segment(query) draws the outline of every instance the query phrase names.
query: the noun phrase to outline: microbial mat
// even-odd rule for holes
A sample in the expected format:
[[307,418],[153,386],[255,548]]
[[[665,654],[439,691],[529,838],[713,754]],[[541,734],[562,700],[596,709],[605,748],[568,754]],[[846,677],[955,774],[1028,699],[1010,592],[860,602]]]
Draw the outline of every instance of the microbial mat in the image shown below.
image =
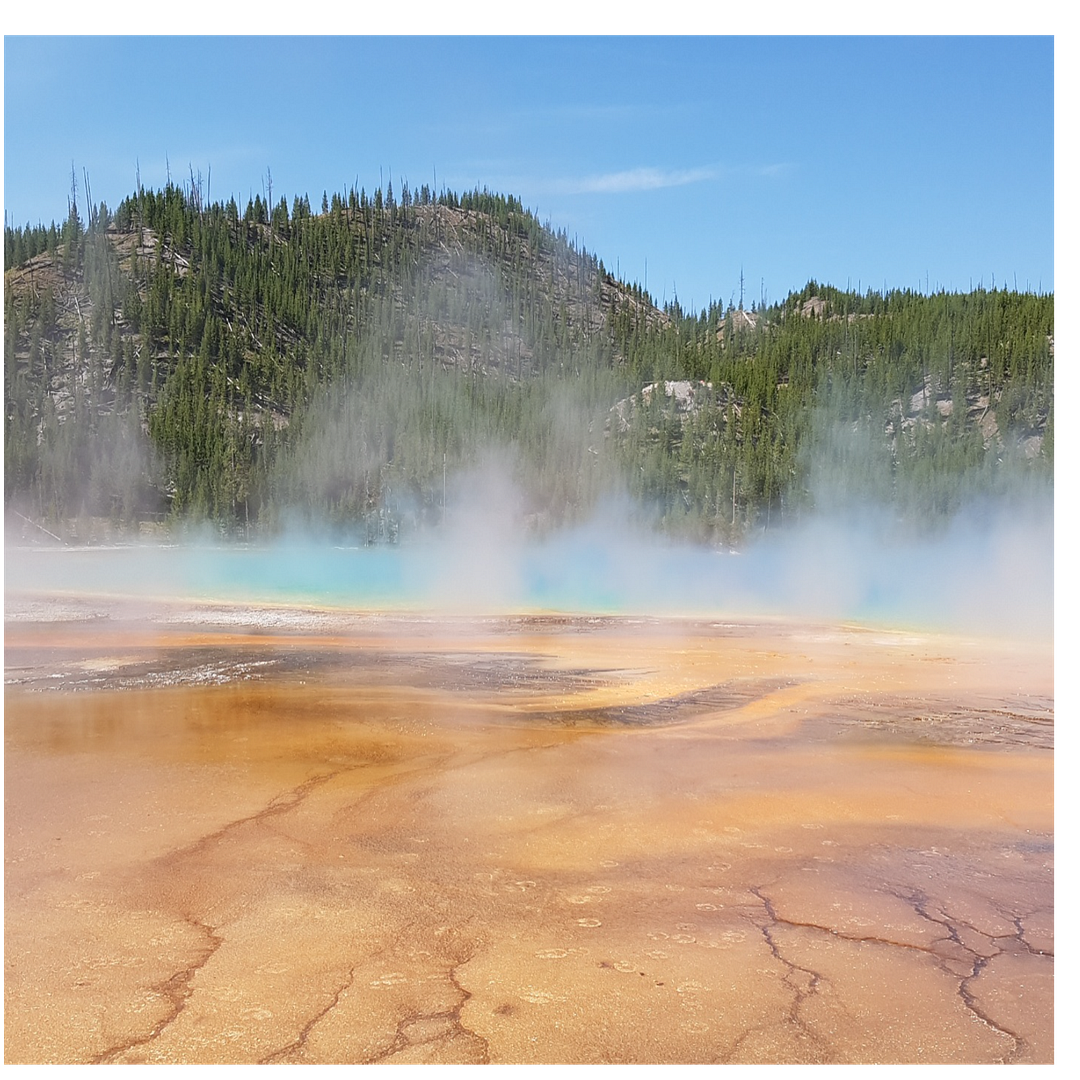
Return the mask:
[[10,1062],[1045,1062],[1053,1060],[1053,675],[1051,646],[803,621],[557,616],[367,614],[276,606],[8,596],[5,667],[5,1061]]

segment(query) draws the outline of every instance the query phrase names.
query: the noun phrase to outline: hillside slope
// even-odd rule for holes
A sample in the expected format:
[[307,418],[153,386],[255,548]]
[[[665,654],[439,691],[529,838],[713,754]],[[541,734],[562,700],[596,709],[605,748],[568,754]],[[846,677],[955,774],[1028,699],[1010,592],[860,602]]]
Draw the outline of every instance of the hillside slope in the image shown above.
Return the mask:
[[205,519],[248,535],[297,519],[336,524],[364,540],[386,540],[442,520],[449,477],[497,459],[520,493],[513,513],[538,529],[581,518],[612,490],[627,491],[667,528],[727,543],[847,492],[884,501],[912,520],[949,513],[975,490],[1052,472],[1053,297],[1011,293],[854,295],[814,284],[765,310],[683,312],[676,301],[660,311],[641,289],[616,280],[595,257],[539,221],[514,198],[486,193],[347,192],[312,212],[307,200],[204,205],[199,190],[138,191],[112,212],[102,205],[83,223],[73,205],[63,226],[5,232],[5,507],[29,534],[89,537]]

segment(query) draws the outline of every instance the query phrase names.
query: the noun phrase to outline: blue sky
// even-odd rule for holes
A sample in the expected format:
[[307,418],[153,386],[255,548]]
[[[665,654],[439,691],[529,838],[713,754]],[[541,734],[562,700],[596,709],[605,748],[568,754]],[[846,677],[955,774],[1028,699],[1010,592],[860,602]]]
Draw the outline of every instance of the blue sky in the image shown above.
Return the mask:
[[779,299],[813,278],[843,287],[967,288],[980,282],[1054,290],[1054,41],[1051,37],[213,38],[8,38],[4,50],[4,206],[8,223],[60,220],[66,214],[71,168],[89,173],[94,199],[114,206],[135,188],[136,164],[147,187],[165,184],[167,158],[174,181],[201,170],[215,199],[259,193],[272,173],[274,199],[306,192],[316,208],[323,192],[403,181],[509,192],[656,297],[699,309],[711,299],[737,299],[741,272],[747,302]]

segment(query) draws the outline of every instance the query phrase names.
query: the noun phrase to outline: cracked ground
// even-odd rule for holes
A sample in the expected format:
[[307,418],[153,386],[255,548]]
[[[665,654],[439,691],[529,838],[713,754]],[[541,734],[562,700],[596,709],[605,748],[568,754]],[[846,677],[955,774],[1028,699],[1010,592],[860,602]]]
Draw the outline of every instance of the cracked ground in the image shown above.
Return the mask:
[[1053,682],[1051,646],[787,623],[596,619],[439,621],[389,617],[305,630],[255,632],[104,612],[88,622],[9,621],[5,635],[5,1060],[10,1063],[1045,1062],[1053,1061]]

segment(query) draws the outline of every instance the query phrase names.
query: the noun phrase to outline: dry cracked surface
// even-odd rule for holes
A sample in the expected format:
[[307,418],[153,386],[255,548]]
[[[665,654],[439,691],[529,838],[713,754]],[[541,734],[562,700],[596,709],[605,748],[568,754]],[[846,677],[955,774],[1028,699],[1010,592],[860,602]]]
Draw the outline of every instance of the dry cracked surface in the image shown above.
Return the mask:
[[[1053,681],[1050,649],[850,628],[666,621],[520,619],[456,625],[389,620],[250,634],[184,623],[110,623],[107,614],[89,623],[9,622],[5,649],[5,1060],[10,1063],[1048,1062],[1053,1060]],[[221,681],[180,677],[199,668],[227,673]]]

